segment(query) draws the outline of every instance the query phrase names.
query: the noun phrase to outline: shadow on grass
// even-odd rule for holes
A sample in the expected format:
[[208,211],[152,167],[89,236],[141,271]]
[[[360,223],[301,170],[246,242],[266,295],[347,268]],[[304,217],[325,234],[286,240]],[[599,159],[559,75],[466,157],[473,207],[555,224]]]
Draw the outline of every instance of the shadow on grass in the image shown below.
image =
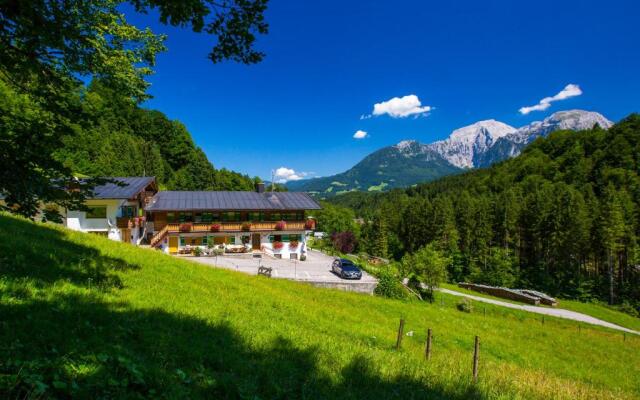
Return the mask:
[[[321,398],[330,399],[346,398],[387,399],[441,398],[456,399],[483,398],[468,386],[451,389],[406,376],[386,377],[379,372],[379,368],[364,357],[354,358],[349,365],[330,374],[319,366],[320,352],[313,348],[302,349],[284,338],[276,338],[273,342],[256,344],[249,341],[250,333],[242,334],[223,322],[215,323],[185,315],[168,313],[159,309],[134,309],[125,303],[103,302],[104,295],[95,291],[81,295],[74,292],[47,291],[47,296],[33,295],[14,296],[0,287],[0,398],[252,398],[273,399]],[[9,242],[19,244],[15,251],[25,259],[12,262],[6,260],[0,273],[1,280],[15,286],[31,284],[35,281],[53,282],[67,280],[84,285],[87,278],[96,274],[87,263],[79,262],[87,257],[102,257],[97,250],[67,242],[58,231],[30,226],[26,231],[47,242],[29,246],[23,232]],[[111,276],[113,269],[123,268],[120,260],[107,259],[97,262],[105,276]],[[6,250],[6,233],[0,231],[0,245]],[[31,269],[26,267],[33,262],[38,264]],[[47,252],[56,251],[53,258]]]
[[140,267],[129,263],[124,260],[105,256],[101,254],[99,250],[69,241],[61,231],[49,228],[45,225],[34,225],[28,221],[0,215],[0,275],[14,279],[27,278],[39,286],[51,284],[60,280],[66,280],[81,286],[94,286],[105,290],[122,287],[122,283],[115,271],[136,269]]

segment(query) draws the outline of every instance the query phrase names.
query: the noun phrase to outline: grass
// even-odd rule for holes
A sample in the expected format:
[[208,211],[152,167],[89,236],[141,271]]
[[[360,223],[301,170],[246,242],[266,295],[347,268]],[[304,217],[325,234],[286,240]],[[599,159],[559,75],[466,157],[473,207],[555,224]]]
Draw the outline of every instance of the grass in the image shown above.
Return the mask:
[[[634,330],[640,331],[640,318],[634,317],[630,315],[612,308],[607,305],[600,303],[586,303],[573,300],[562,299],[558,299],[558,306],[554,308],[564,309],[581,313]],[[441,286],[448,289],[475,296],[485,298],[516,304],[526,304],[524,303],[502,298],[493,296],[459,287],[454,284],[443,283]],[[547,307],[543,305],[540,307]]]
[[[33,223],[0,214],[0,398],[338,398],[444,398],[457,399],[638,398],[640,394],[640,338],[629,337],[623,342],[621,333],[583,325],[580,332],[574,322],[549,318],[545,326],[527,313],[486,305],[482,312],[462,313],[454,308],[457,299],[439,294],[434,304],[398,301],[307,286],[303,284],[216,269],[92,235],[72,232],[60,227]],[[471,363],[474,334],[481,337],[479,384],[471,384]],[[434,330],[433,357],[428,363],[422,355],[426,328]],[[400,352],[394,349],[399,317],[406,318],[405,332],[414,332],[405,338]]]

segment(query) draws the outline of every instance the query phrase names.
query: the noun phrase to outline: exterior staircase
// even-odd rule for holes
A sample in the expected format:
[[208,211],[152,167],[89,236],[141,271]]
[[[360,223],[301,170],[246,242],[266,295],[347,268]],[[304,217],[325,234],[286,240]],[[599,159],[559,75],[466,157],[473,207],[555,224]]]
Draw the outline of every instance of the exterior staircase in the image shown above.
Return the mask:
[[159,245],[165,237],[167,235],[169,226],[167,224],[163,229],[156,233],[151,239],[150,243],[150,247],[155,247]]

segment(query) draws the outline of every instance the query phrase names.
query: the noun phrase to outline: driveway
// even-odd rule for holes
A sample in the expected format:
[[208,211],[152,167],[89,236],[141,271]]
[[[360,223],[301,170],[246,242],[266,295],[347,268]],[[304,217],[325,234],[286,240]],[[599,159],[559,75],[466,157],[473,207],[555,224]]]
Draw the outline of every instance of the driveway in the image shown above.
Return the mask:
[[601,326],[638,335],[640,335],[640,332],[622,327],[618,325],[601,320],[588,315],[563,309],[541,307],[537,306],[516,304],[472,295],[451,290],[450,289],[440,288],[439,291],[447,294],[469,298],[478,301],[515,309],[562,318],[578,321]]
[[218,267],[250,274],[256,275],[259,266],[272,267],[272,278],[286,279],[311,283],[317,286],[337,288],[343,290],[373,293],[377,280],[362,270],[362,280],[344,280],[331,272],[331,265],[334,258],[318,251],[308,250],[306,261],[301,261],[285,259],[276,259],[263,254],[261,258],[254,258],[249,254],[233,255],[226,255],[215,257],[183,257],[189,260],[214,267]]

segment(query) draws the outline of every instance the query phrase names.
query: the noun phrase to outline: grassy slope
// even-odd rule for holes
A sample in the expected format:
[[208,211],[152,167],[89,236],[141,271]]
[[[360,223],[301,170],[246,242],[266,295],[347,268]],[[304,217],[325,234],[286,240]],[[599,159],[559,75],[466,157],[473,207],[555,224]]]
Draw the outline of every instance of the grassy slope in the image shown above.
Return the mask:
[[[599,303],[585,303],[577,301],[564,299],[559,299],[559,303],[557,308],[565,309],[582,313],[631,329],[640,331],[640,319],[616,310]],[[454,284],[448,284],[444,283],[442,287],[478,297],[482,297],[506,302],[516,304],[525,304],[518,302],[489,295],[466,289],[461,288]]]
[[[0,397],[22,397],[43,391],[52,396],[135,398],[139,397],[320,398],[637,398],[640,394],[640,337],[622,342],[621,334],[584,326],[579,334],[573,322],[551,319],[543,326],[529,314],[486,305],[487,313],[464,314],[454,309],[455,299],[444,296],[433,304],[409,303],[315,288],[287,281],[255,277],[215,269],[97,237],[0,215]],[[480,383],[475,387],[469,384],[473,336],[481,336]],[[401,352],[393,350],[399,316],[407,318],[406,330],[416,334],[405,338]],[[425,328],[434,328],[434,356],[428,364],[422,357]]]

